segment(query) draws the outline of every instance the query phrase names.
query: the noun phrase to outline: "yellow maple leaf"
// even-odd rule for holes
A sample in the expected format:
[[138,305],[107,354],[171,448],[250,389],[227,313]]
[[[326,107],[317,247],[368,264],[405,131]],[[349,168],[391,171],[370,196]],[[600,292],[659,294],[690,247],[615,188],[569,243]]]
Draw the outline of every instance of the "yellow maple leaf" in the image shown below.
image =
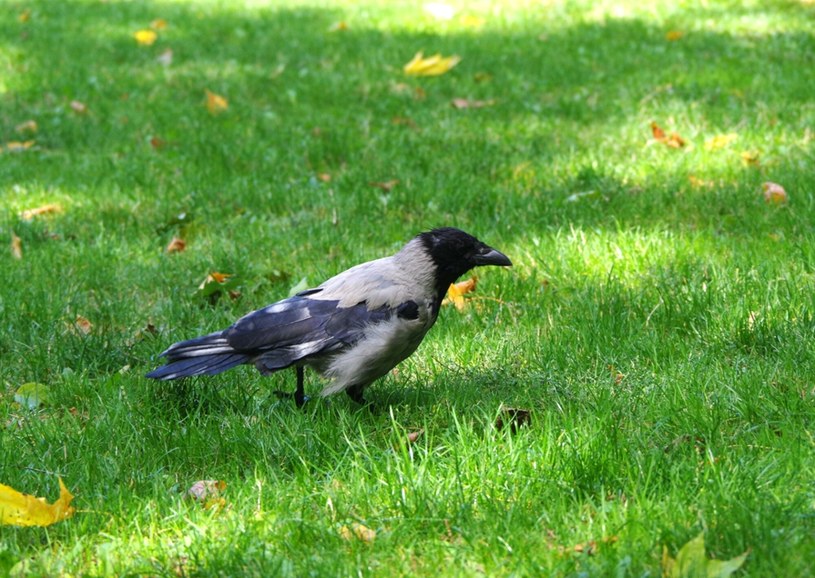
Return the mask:
[[138,44],[142,46],[149,46],[155,43],[158,37],[157,33],[153,30],[147,29],[143,29],[135,32],[133,35]]
[[432,56],[424,58],[422,50],[415,55],[411,61],[404,65],[403,69],[406,74],[416,76],[437,76],[446,73],[460,62],[461,58],[456,55],[448,57],[443,57],[438,53]]
[[714,150],[723,148],[727,146],[738,139],[738,134],[734,133],[724,134],[715,136],[705,141],[705,148],[708,150]]
[[473,292],[476,288],[477,284],[477,277],[473,276],[467,280],[452,284],[449,286],[446,298],[443,300],[443,304],[448,304],[452,303],[459,311],[465,310],[466,304],[464,297],[467,293]]
[[224,97],[208,90],[206,90],[206,105],[209,112],[214,115],[227,110],[229,105],[228,100]]
[[20,526],[48,526],[62,520],[69,518],[75,514],[75,508],[69,505],[74,497],[59,478],[60,496],[53,504],[48,504],[44,499],[21,493],[6,485],[0,484],[0,524]]

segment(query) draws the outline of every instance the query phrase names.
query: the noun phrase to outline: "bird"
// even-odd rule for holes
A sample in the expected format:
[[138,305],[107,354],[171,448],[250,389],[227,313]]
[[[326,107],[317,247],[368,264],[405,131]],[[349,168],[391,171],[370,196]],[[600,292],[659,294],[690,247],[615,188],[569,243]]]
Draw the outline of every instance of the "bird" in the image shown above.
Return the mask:
[[[228,328],[171,345],[160,356],[166,358],[165,364],[146,374],[149,379],[173,380],[185,377],[218,374],[242,364],[253,364],[263,376],[291,367],[296,368],[297,382],[293,397],[298,408],[307,400],[304,389],[304,367],[310,367],[328,381],[319,395],[326,396],[344,391],[357,404],[366,405],[364,390],[413,353],[437,320],[442,302],[450,285],[467,272],[478,266],[512,266],[507,256],[464,231],[451,227],[441,227],[419,233],[393,255],[360,264],[338,274],[319,285],[244,315]],[[281,396],[292,397],[292,393],[278,392]]]

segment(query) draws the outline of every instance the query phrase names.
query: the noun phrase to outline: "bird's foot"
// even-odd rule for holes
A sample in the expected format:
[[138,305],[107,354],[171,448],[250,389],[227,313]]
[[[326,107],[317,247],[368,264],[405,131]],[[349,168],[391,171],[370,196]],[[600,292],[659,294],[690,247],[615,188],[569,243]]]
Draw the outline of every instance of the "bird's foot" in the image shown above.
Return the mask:
[[310,396],[300,395],[299,396],[299,392],[288,392],[280,390],[276,390],[273,392],[279,399],[294,399],[295,403],[298,408],[302,408],[306,402],[310,400]]

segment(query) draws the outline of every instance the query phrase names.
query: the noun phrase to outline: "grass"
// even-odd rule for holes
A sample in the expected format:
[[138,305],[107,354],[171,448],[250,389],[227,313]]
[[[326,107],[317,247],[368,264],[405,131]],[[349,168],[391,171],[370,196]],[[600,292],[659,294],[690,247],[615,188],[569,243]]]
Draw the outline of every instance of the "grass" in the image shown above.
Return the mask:
[[[751,550],[740,576],[808,576],[815,547],[815,318],[815,207],[813,9],[811,2],[453,2],[457,14],[446,21],[411,3],[15,0],[0,5],[0,142],[35,140],[27,151],[0,153],[0,239],[21,238],[22,260],[0,250],[0,481],[31,494],[56,498],[58,475],[76,495],[77,516],[48,528],[0,527],[0,575],[241,575],[660,576],[663,547],[671,554],[703,530],[709,556],[726,560]],[[388,254],[421,229],[456,224],[510,255],[515,268],[483,271],[476,297],[462,314],[449,307],[416,355],[367,392],[383,409],[371,415],[341,397],[312,402],[301,412],[269,395],[274,388],[293,388],[293,374],[262,378],[249,368],[184,384],[157,384],[142,378],[166,344],[227,326],[239,315],[281,298],[304,276],[311,285],[361,261]],[[438,78],[407,78],[400,69],[418,50],[463,56],[457,68]],[[236,274],[241,298],[208,303],[192,294],[211,270]],[[224,508],[205,509],[184,494],[201,479],[225,480]],[[14,403],[16,388],[32,380],[50,388],[50,402],[31,412]],[[503,405],[532,410],[532,423],[515,434],[493,426]],[[689,145],[677,150],[651,140],[651,121],[681,135]],[[168,22],[153,46],[138,46],[132,35],[158,17]],[[783,184],[790,202],[767,205],[760,194],[765,180]],[[228,98],[229,110],[213,116],[204,105],[206,89]],[[62,212],[24,221],[20,211],[57,202]],[[454,110],[451,99],[496,100],[486,108]],[[373,541],[342,536],[356,523],[376,531]],[[166,254],[163,248],[178,234],[189,243],[184,253]],[[720,149],[704,146],[708,139],[733,132],[738,139]],[[87,335],[73,327],[78,315],[93,323]],[[27,119],[37,121],[37,133],[14,130]],[[368,183],[400,180],[389,193]],[[169,67],[156,60],[167,48],[173,51]]]

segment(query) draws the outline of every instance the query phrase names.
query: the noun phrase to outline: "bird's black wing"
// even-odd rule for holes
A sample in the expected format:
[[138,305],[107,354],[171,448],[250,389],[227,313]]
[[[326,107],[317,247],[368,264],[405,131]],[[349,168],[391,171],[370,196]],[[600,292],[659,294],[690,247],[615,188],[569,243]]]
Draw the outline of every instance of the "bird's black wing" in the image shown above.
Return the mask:
[[364,301],[349,307],[340,307],[338,300],[317,299],[309,297],[315,291],[309,291],[281,301],[246,315],[223,333],[231,349],[253,355],[256,359],[255,364],[262,371],[273,371],[287,367],[308,357],[333,352],[354,344],[364,337],[364,331],[367,326],[389,319],[394,311],[385,306],[370,311]]

